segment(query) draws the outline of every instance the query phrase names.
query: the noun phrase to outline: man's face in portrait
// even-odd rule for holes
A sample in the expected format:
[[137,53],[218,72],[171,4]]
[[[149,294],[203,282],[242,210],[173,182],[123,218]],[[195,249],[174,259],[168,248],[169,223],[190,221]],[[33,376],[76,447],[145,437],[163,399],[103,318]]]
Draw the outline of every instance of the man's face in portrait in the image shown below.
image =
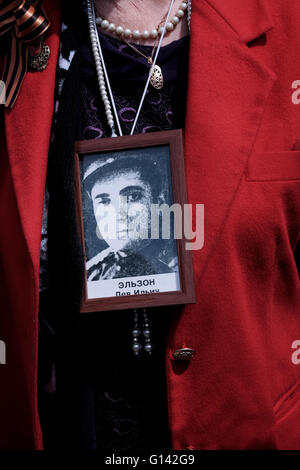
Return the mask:
[[154,203],[152,191],[150,183],[144,180],[138,170],[124,169],[120,169],[111,175],[99,176],[92,188],[90,193],[93,204],[94,214],[97,222],[98,236],[100,235],[114,251],[126,249],[136,252],[147,246],[150,242],[148,230],[150,226],[151,208],[151,204]]

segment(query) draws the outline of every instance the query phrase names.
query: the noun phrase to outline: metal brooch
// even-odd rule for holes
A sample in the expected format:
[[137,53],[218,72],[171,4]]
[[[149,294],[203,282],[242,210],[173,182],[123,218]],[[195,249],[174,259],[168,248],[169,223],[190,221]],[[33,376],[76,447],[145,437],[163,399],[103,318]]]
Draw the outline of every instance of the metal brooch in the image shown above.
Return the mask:
[[42,36],[40,41],[39,50],[36,54],[33,54],[30,47],[29,52],[29,66],[31,70],[36,71],[44,71],[47,66],[49,60],[50,54],[50,50],[49,45],[45,44],[43,36]]

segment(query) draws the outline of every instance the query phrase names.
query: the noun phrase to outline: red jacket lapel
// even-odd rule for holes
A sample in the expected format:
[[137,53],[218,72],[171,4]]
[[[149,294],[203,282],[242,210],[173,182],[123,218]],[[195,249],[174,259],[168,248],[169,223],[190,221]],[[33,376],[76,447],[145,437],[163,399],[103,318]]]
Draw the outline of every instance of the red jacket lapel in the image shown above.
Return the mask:
[[240,39],[246,43],[251,41],[257,38],[272,28],[272,21],[267,7],[266,0],[242,0],[244,1],[236,0],[206,0],[209,5],[218,12],[237,34],[240,38]]
[[265,0],[239,2],[235,0],[224,2],[220,0],[210,0],[206,2],[194,0],[192,4],[191,29],[191,41],[187,109],[185,135],[185,151],[186,169],[189,204],[205,204],[205,234],[204,249],[193,252],[196,278],[198,282],[204,266],[220,232],[244,171],[259,128],[269,94],[276,78],[275,73],[262,63],[246,45],[244,40],[253,40],[272,27],[265,8]]
[[6,449],[42,449],[42,442],[37,403],[37,360],[39,269],[42,210],[50,133],[53,110],[55,74],[59,44],[60,18],[61,9],[58,0],[45,0],[44,5],[51,24],[45,40],[51,49],[50,61],[44,72],[28,72],[14,107],[11,111],[4,109],[6,141],[0,148],[2,176],[1,194],[2,198],[1,210],[5,228],[0,235],[1,269],[0,303],[3,315],[0,315],[0,326],[1,338],[7,343],[7,363],[1,371],[1,388],[2,396],[0,412],[3,424],[0,431],[0,447]]
[[51,23],[50,29],[46,36],[46,42],[52,50],[47,68],[42,72],[28,72],[24,80],[21,91],[12,110],[5,109],[5,121],[7,146],[12,176],[22,225],[30,254],[37,274],[39,263],[43,197],[44,193],[50,133],[54,101],[54,88],[56,67],[59,44],[60,22],[60,13],[59,0],[44,0],[43,5]]

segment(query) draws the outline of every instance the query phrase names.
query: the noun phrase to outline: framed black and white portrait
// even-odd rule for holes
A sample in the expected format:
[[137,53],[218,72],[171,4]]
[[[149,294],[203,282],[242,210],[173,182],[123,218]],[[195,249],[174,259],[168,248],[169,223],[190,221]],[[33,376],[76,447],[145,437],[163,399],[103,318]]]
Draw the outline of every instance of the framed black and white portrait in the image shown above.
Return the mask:
[[195,302],[192,262],[191,253],[184,248],[184,239],[182,235],[182,208],[186,202],[186,195],[181,130],[76,142],[75,149],[76,191],[79,225],[82,244],[85,257],[85,282],[81,312],[110,310]]

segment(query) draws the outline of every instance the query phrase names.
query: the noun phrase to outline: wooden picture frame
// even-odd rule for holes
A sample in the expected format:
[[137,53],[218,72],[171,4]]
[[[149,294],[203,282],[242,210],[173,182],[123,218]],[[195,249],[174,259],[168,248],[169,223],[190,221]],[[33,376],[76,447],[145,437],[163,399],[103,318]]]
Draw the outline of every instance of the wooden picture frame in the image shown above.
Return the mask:
[[[167,266],[178,263],[172,272],[161,272],[159,268],[155,274],[122,276],[117,273],[116,269],[130,270],[131,266],[127,260],[134,259],[134,266],[138,266],[141,271],[151,263],[162,266],[163,261],[158,257],[148,255],[148,261],[139,264],[136,260],[158,244],[163,245],[162,239],[146,242],[142,238],[130,243],[117,252],[117,256],[127,254],[127,258],[115,262],[115,251],[111,251],[109,243],[103,239],[99,224],[100,217],[96,218],[95,209],[98,205],[108,204],[107,193],[101,193],[100,188],[106,188],[109,183],[113,191],[118,191],[123,180],[127,184],[128,178],[135,182],[134,177],[140,176],[141,172],[135,172],[128,162],[133,162],[134,167],[139,164],[145,174],[150,174],[156,188],[171,188],[172,193],[169,202],[180,204],[182,208],[187,204],[182,135],[181,129],[128,136],[80,141],[75,142],[75,187],[79,232],[86,261],[85,278],[81,309],[82,313],[190,303],[196,303],[192,257],[191,252],[185,248],[185,239],[171,239],[168,246],[176,248],[176,257]],[[87,255],[96,250],[98,241],[94,242],[90,233],[95,227],[91,228],[93,223],[101,234],[99,243],[106,243],[107,247],[101,250],[89,260]],[[125,247],[147,243],[145,248],[135,253]],[[160,291],[159,286],[165,286],[177,282],[175,290]],[[155,191],[150,183],[144,182],[145,188],[150,187],[152,197]],[[168,194],[167,189],[160,192],[156,189],[156,194]],[[138,192],[131,195],[132,199],[140,197]],[[155,174],[160,171],[161,179]],[[88,205],[93,205],[93,213]],[[119,290],[115,290],[116,282]],[[92,223],[92,213],[95,218]],[[110,255],[103,256],[108,251]],[[128,215],[125,216],[128,224]],[[165,249],[163,253],[170,252]],[[86,193],[90,199],[89,203]]]

